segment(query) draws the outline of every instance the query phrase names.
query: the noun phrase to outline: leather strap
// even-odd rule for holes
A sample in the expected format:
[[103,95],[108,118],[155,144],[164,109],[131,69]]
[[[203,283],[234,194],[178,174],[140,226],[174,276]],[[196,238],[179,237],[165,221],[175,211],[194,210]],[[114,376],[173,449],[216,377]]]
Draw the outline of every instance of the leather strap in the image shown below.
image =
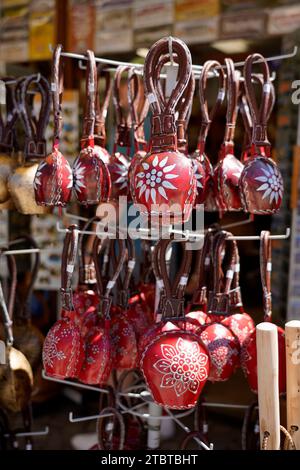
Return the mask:
[[115,136],[115,152],[117,147],[117,146],[124,147],[129,149],[131,145],[131,116],[128,109],[126,109],[126,105],[122,104],[121,101],[120,89],[122,76],[130,70],[130,67],[124,66],[119,66],[116,71],[114,80],[113,91],[113,99],[116,115],[116,120],[117,128]]
[[97,83],[97,71],[95,59],[93,51],[87,50],[87,57],[86,80],[86,101],[84,118],[83,127],[83,135],[81,141],[81,148],[84,148],[88,146],[94,146],[94,131],[96,110]]
[[131,116],[131,120],[133,131],[134,138],[135,152],[138,152],[139,150],[146,151],[146,147],[147,143],[145,139],[144,128],[144,122],[148,113],[149,107],[149,103],[147,99],[144,91],[144,87],[142,77],[138,74],[134,68],[131,68],[128,73],[128,101],[130,108]]
[[120,239],[115,240],[111,240],[111,246],[116,243],[118,247],[117,263],[115,267],[114,271],[110,279],[107,279],[106,285],[101,273],[101,269],[99,261],[100,254],[102,249],[104,245],[102,239],[96,237],[93,246],[93,258],[96,270],[97,284],[98,293],[100,298],[100,302],[99,307],[102,314],[105,320],[110,320],[110,311],[112,300],[111,292],[114,287],[119,276],[126,258],[127,251],[125,245],[124,240]]
[[[175,115],[176,107],[189,81],[192,69],[191,54],[184,42],[179,39],[170,37],[165,37],[156,42],[149,51],[146,57],[144,67],[144,80],[145,88],[152,112],[152,132],[150,145],[153,152],[166,149],[177,150],[177,139],[176,120]],[[167,102],[162,99],[161,93],[159,93],[158,83],[160,79],[160,74],[157,69],[157,65],[161,57],[169,53],[170,42],[172,47],[174,62],[179,63],[177,82]]]
[[234,136],[237,117],[238,111],[238,105],[239,83],[239,73],[235,70],[234,63],[231,58],[225,58],[226,72],[227,101],[226,123],[225,130],[224,140],[224,144],[233,146]]
[[195,262],[195,275],[198,282],[197,287],[193,294],[191,301],[191,305],[198,305],[202,306],[207,304],[207,273],[211,266],[210,247],[212,239],[212,235],[209,230],[205,235],[202,249],[197,251]]
[[78,247],[78,229],[76,225],[72,225],[68,227],[68,231],[66,234],[64,242],[62,255],[61,274],[61,301],[63,310],[68,311],[74,311],[73,301],[72,296],[72,281],[75,265]]
[[[257,147],[262,146],[269,146],[270,144],[267,137],[267,119],[269,107],[270,107],[271,85],[269,69],[268,65],[264,58],[261,54],[256,53],[247,57],[244,67],[244,72],[245,88],[253,123],[252,136],[252,140],[253,152],[255,152]],[[263,75],[262,86],[262,93],[259,107],[256,99],[254,87],[252,80],[252,75],[253,63],[258,60],[261,61],[260,65],[262,68]]]
[[53,145],[54,150],[59,147],[59,140],[60,140],[63,122],[62,121],[62,98],[64,89],[63,82],[63,64],[61,60],[62,45],[58,44],[55,48],[53,52],[52,64],[51,85],[54,120]]
[[[15,302],[15,298],[17,282],[17,273],[16,264],[14,256],[10,255],[7,258],[9,266],[9,270],[11,275],[11,279],[9,295],[8,308],[4,296],[1,281],[0,282],[0,305],[3,317],[3,322],[5,330],[6,338],[6,342],[7,346],[12,346],[14,341],[13,334],[13,328],[12,330],[13,322],[13,314]],[[0,250],[5,252],[5,249]],[[1,257],[1,251],[0,254]]]
[[[201,75],[199,81],[199,98],[200,102],[201,122],[199,135],[198,140],[198,149],[200,153],[204,153],[204,149],[205,143],[211,123],[215,115],[219,109],[224,99],[225,95],[225,75],[223,70],[219,62],[211,60],[204,63]],[[217,73],[218,73],[219,82],[218,93],[214,104],[210,111],[208,109],[208,105],[206,95],[207,82],[209,73],[214,71],[218,67]]]
[[[134,243],[131,238],[127,237],[125,240],[126,254],[126,259],[124,263],[123,268],[119,275],[117,280],[118,292],[118,303],[125,311],[128,307],[128,302],[130,295],[129,290],[130,282],[132,278],[132,274],[135,266],[136,259]],[[114,269],[117,267],[117,262],[115,250],[112,243],[111,249],[112,253],[111,252]],[[121,276],[123,271],[124,272],[123,279]]]
[[[46,156],[46,148],[45,131],[49,120],[50,108],[50,90],[48,82],[44,76],[35,74],[27,77],[20,82],[16,95],[19,114],[25,131],[25,150],[24,148],[25,161],[33,161],[42,158]],[[33,82],[35,85],[36,91],[41,95],[41,105],[38,118],[34,118],[32,106],[32,103],[28,97],[28,92]]]
[[[30,297],[32,293],[35,282],[37,277],[40,264],[40,255],[37,251],[34,255],[34,262],[31,268],[30,273],[30,280],[28,284],[24,295],[22,295],[22,299],[19,299],[18,314],[18,318],[28,319],[30,317],[29,306]],[[35,241],[30,235],[26,234],[21,234],[18,238],[22,238],[26,244],[28,248],[38,249],[38,246]],[[14,246],[14,241],[10,242],[10,246]]]
[[[229,294],[233,278],[235,261],[235,246],[233,241],[226,240],[230,233],[223,231],[219,231],[214,238],[214,245],[213,249],[214,253],[213,290],[209,292],[208,311],[214,315],[229,315]],[[223,272],[222,265],[224,265],[225,278]],[[223,252],[225,249],[225,258],[223,258]]]
[[[126,429],[124,419],[121,413],[114,407],[107,407],[103,408],[99,415],[97,423],[98,445],[99,450],[122,450],[124,449]],[[107,420],[111,420],[110,427],[111,425],[111,435],[109,441],[105,442],[103,435],[107,430],[108,426]],[[116,428],[119,432],[118,437],[114,439],[114,431]],[[106,418],[102,417],[108,414],[114,415],[110,418]],[[118,446],[115,446],[117,442]]]
[[97,89],[98,89],[98,85],[102,76],[105,80],[105,85],[103,101],[101,106],[100,101],[99,91],[100,90],[96,90],[95,128],[94,129],[94,139],[95,145],[98,145],[104,148],[106,144],[106,132],[105,125],[108,108],[112,91],[113,83],[111,77],[110,72],[102,70],[106,65],[99,63],[97,69]]
[[233,241],[234,256],[234,260],[233,271],[234,271],[233,276],[231,287],[229,294],[230,310],[234,310],[238,309],[243,314],[243,304],[242,299],[239,279],[240,269],[240,259],[237,242]]
[[167,270],[166,257],[166,252],[169,245],[174,237],[170,240],[166,239],[161,239],[158,241],[159,247],[159,270],[162,280],[165,296],[162,315],[164,321],[169,320],[184,319],[184,296],[185,288],[187,283],[191,265],[192,254],[191,250],[186,250],[186,243],[182,241],[183,252],[181,264],[176,275],[172,287]]
[[2,115],[0,106],[0,152],[4,152],[9,154],[12,152],[14,144],[14,128],[18,118],[18,112],[16,106],[14,106],[13,91],[12,87],[8,82],[13,79],[10,77],[5,77],[0,79],[5,83],[6,99],[6,120]]
[[[86,249],[87,241],[91,241],[91,246],[93,246],[94,240],[97,234],[88,235],[81,233],[79,237],[79,285],[93,284],[96,283],[96,274],[92,251],[88,254]],[[83,232],[87,231],[97,222],[101,220],[98,216],[94,216],[85,223],[82,230]]]
[[271,252],[271,248],[270,231],[262,231],[260,238],[260,269],[263,294],[264,321],[271,321],[272,313],[272,304],[271,283],[272,261]]
[[[243,146],[244,150],[251,146],[253,124],[245,89],[243,82],[240,85],[239,108],[242,117],[245,130],[245,136]],[[274,86],[272,82],[270,82],[271,90],[268,110],[267,115],[267,121],[268,121],[272,112],[275,102],[275,90]],[[263,79],[261,75],[256,74],[252,74],[252,81],[257,84],[257,83],[263,86]]]

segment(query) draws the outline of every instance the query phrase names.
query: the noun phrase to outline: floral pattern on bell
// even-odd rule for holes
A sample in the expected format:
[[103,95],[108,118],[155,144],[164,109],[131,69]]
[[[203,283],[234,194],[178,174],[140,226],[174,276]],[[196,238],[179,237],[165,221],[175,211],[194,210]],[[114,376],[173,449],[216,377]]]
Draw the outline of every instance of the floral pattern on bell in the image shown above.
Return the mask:
[[168,157],[165,157],[163,160],[159,161],[157,154],[153,160],[151,164],[144,162],[141,163],[144,170],[143,172],[140,172],[136,175],[139,180],[136,186],[136,189],[139,189],[139,199],[145,191],[145,200],[148,202],[150,196],[153,203],[156,204],[157,200],[157,191],[164,199],[168,201],[168,197],[165,189],[174,190],[178,190],[178,187],[173,184],[170,180],[176,179],[179,175],[171,172],[176,168],[176,164],[167,165],[168,161]]
[[256,177],[255,180],[263,183],[259,188],[258,186],[257,191],[264,191],[262,198],[263,200],[269,196],[269,200],[270,204],[275,198],[276,204],[279,199],[283,197],[283,182],[282,177],[276,165],[273,167],[267,163],[266,168],[260,168],[264,174]]
[[54,329],[50,331],[47,337],[47,340],[44,345],[43,352],[43,357],[44,367],[48,366],[53,367],[54,363],[54,360],[62,360],[66,359],[66,356],[62,350],[58,350],[58,344],[60,343],[60,339],[56,334],[56,330],[54,327]]
[[201,382],[207,379],[207,368],[208,356],[201,352],[198,342],[189,342],[185,341],[181,338],[179,338],[175,347],[170,344],[161,344],[161,351],[163,358],[158,360],[154,365],[155,369],[162,374],[161,387],[166,388],[174,388],[176,395],[180,396],[188,390],[195,394],[197,393]]
[[115,171],[117,178],[114,182],[116,184],[120,185],[119,188],[121,190],[127,188],[128,184],[128,170],[121,164],[116,164],[115,167]]
[[83,165],[79,159],[78,158],[73,167],[74,183],[73,182],[75,191],[80,193],[82,189],[84,189],[86,187],[84,183],[85,166]]
[[196,179],[196,184],[197,190],[199,189],[203,189],[203,185],[201,180],[203,179],[203,175],[199,172],[198,164],[194,161],[196,160],[192,160],[193,165],[193,169],[194,175]]

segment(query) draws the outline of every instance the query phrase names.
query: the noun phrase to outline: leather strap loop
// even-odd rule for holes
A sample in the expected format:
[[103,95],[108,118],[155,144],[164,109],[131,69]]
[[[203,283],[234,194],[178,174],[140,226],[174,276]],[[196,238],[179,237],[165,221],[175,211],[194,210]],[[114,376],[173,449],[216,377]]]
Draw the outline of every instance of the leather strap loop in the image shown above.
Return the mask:
[[6,119],[5,121],[1,113],[1,106],[0,109],[0,151],[10,154],[12,152],[14,143],[14,127],[17,121],[18,117],[18,112],[16,106],[14,106],[13,89],[12,87],[8,82],[13,79],[10,77],[5,77],[1,79],[5,84],[6,100]]
[[149,107],[149,103],[145,95],[142,77],[137,73],[135,69],[131,68],[128,73],[128,102],[130,107],[132,127],[133,128],[135,151],[141,150],[146,150],[146,143],[144,131],[144,122],[148,113]]
[[[130,295],[129,290],[130,282],[132,278],[132,274],[135,266],[135,260],[136,260],[134,243],[132,239],[128,237],[125,239],[126,253],[126,261],[123,266],[124,276],[122,280],[121,276],[121,272],[117,279],[118,289],[118,303],[125,311],[128,307],[128,303]],[[113,246],[112,249],[112,257],[114,268],[115,270],[117,263],[116,254]]]
[[102,106],[100,103],[99,91],[96,90],[96,102],[95,117],[94,140],[95,144],[105,148],[106,142],[106,134],[105,123],[109,104],[113,86],[113,82],[111,78],[110,72],[102,70],[106,66],[102,64],[98,64],[97,71],[97,86],[99,82],[102,75],[105,80],[105,86],[103,99]]
[[[267,121],[268,111],[270,106],[271,86],[269,68],[267,63],[261,54],[256,53],[248,56],[245,62],[244,69],[245,88],[253,122],[252,137],[252,142],[254,149],[258,146],[265,145],[263,146],[270,145],[267,136]],[[260,60],[263,74],[262,87],[262,93],[260,105],[258,106],[252,81],[252,75],[253,63],[258,60]]]
[[164,102],[158,88],[158,82],[160,78],[160,73],[158,73],[157,65],[161,57],[169,53],[170,38],[166,37],[156,42],[151,48],[146,56],[144,68],[144,81],[146,93],[149,101],[153,116],[152,125],[151,147],[154,152],[165,148],[172,150],[177,150],[177,142],[175,118],[176,107],[181,96],[187,86],[192,70],[191,54],[184,42],[176,38],[171,38],[173,57],[174,62],[179,63],[177,82],[168,100]]
[[[49,120],[50,108],[50,90],[48,82],[43,76],[34,74],[27,77],[21,81],[16,94],[17,104],[20,117],[24,127],[25,135],[25,150],[24,148],[25,161],[35,160],[46,156],[46,142],[44,134]],[[41,105],[38,118],[34,118],[33,114],[32,103],[28,97],[28,92],[32,83],[35,83],[35,87],[41,96]]]
[[81,140],[81,147],[83,148],[87,146],[93,145],[95,120],[96,111],[95,110],[97,91],[97,71],[95,59],[93,51],[87,49],[87,57],[86,82],[86,104],[84,117],[83,130],[83,136]]
[[97,284],[98,293],[100,298],[100,310],[106,320],[110,320],[110,309],[112,301],[111,292],[116,283],[121,271],[126,258],[127,251],[125,245],[124,240],[120,239],[115,240],[111,240],[111,247],[117,242],[118,248],[117,263],[115,267],[114,272],[110,279],[108,279],[106,285],[104,285],[104,280],[101,273],[101,268],[99,264],[99,255],[103,247],[103,240],[97,237],[96,236],[93,246],[93,258],[96,270]]
[[[0,305],[3,317],[3,321],[6,337],[6,342],[7,346],[12,346],[14,341],[13,334],[13,317],[15,301],[17,282],[17,271],[15,259],[16,258],[12,255],[7,256],[7,260],[11,277],[10,288],[9,294],[8,307],[4,297],[1,281],[0,282]],[[1,250],[1,251],[5,251],[5,249]],[[1,253],[0,251],[0,257]]]
[[63,86],[63,64],[61,60],[62,45],[58,44],[55,48],[53,52],[52,66],[51,85],[54,120],[53,149],[58,148],[62,129],[62,99],[64,87]]
[[225,58],[225,62],[227,74],[226,82],[227,92],[227,103],[226,124],[225,129],[224,144],[233,145],[234,136],[237,117],[238,111],[238,104],[239,82],[239,73],[235,69],[233,61],[229,58]]
[[264,321],[271,321],[272,313],[272,304],[271,283],[272,261],[271,252],[271,248],[270,231],[262,231],[260,238],[260,269],[263,294]]
[[68,231],[66,234],[64,242],[62,255],[61,274],[61,298],[62,306],[63,310],[68,311],[74,311],[73,301],[72,294],[72,281],[76,258],[77,254],[78,244],[78,229],[76,225],[72,225],[68,227]]
[[114,80],[113,91],[113,100],[115,108],[116,113],[116,117],[117,129],[115,137],[115,146],[130,148],[131,144],[131,138],[130,140],[131,130],[131,116],[127,109],[125,112],[126,106],[123,105],[125,104],[121,104],[121,98],[120,91],[122,75],[129,71],[131,67],[123,66],[119,66],[116,71]]
[[[201,123],[199,135],[198,140],[198,148],[203,154],[205,143],[211,123],[215,115],[219,109],[224,99],[225,95],[225,75],[221,66],[219,62],[210,60],[204,64],[199,82],[199,94],[201,117]],[[210,72],[215,71],[217,66],[218,68],[219,86],[218,90],[218,94],[216,98],[215,103],[209,112],[208,107],[206,96],[207,81]]]
[[[93,246],[94,240],[97,234],[91,235],[86,235],[83,233],[79,236],[79,285],[92,284],[96,283],[96,274],[94,262],[92,252],[88,254],[86,250],[86,245],[88,240],[91,240],[91,246]],[[98,216],[94,216],[86,222],[82,230],[84,232],[89,230],[95,223],[101,220]]]
[[[214,253],[214,273],[213,290],[209,292],[208,311],[214,315],[229,315],[229,294],[234,272],[235,250],[235,246],[233,241],[225,240],[231,233],[223,231],[219,231],[214,238],[214,245],[213,249]],[[225,278],[222,269],[222,264],[225,264],[224,268]],[[223,259],[223,252],[225,249],[225,254]]]
[[172,286],[171,285],[169,276],[167,271],[166,256],[166,251],[171,241],[166,239],[162,239],[158,241],[159,247],[159,270],[160,272],[165,294],[163,309],[163,320],[169,320],[184,319],[184,294],[190,270],[192,254],[191,251],[186,249],[186,243],[182,241],[183,251],[182,260]]

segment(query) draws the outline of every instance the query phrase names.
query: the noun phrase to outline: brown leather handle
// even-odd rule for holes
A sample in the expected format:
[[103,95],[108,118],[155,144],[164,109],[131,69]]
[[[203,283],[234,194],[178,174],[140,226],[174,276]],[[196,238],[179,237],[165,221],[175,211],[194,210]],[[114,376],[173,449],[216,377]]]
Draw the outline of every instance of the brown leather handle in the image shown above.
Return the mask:
[[106,320],[110,320],[110,309],[112,300],[111,297],[111,292],[114,287],[119,276],[126,258],[127,251],[125,245],[124,240],[120,239],[115,240],[111,240],[111,247],[117,242],[118,248],[117,263],[115,267],[114,271],[110,279],[108,279],[106,285],[104,285],[104,280],[102,276],[101,269],[99,261],[99,254],[103,248],[103,244],[101,239],[96,237],[94,242],[93,249],[93,258],[96,270],[97,283],[97,287],[99,295],[101,299],[100,304],[100,308],[101,312]]
[[[253,124],[249,106],[244,85],[242,83],[240,87],[239,108],[243,120],[243,124],[245,129],[245,137],[243,147],[246,149],[251,146]],[[271,90],[268,112],[267,113],[267,121],[268,121],[272,112],[275,102],[275,90],[274,86],[272,82],[270,82]],[[255,84],[259,84],[263,87],[263,76],[256,74],[252,74],[252,80]]]
[[99,91],[97,89],[96,98],[95,123],[94,136],[94,140],[95,144],[105,148],[106,142],[106,132],[105,125],[107,113],[108,108],[111,96],[113,84],[111,77],[110,72],[102,70],[106,65],[99,63],[97,69],[97,88],[101,78],[103,77],[105,81],[105,86],[102,104],[101,106],[100,101]]
[[[30,280],[27,286],[25,293],[19,301],[21,301],[20,307],[20,311],[18,311],[18,317],[29,318],[29,312],[28,303],[33,290],[34,284],[37,278],[38,272],[40,265],[40,255],[37,251],[34,255],[34,262],[32,267],[30,271]],[[27,234],[20,234],[18,238],[24,239],[24,241],[27,245],[28,248],[38,249],[38,246],[33,237]],[[10,241],[10,246],[14,246],[14,241]]]
[[[123,450],[125,442],[125,431],[126,431],[124,419],[122,415],[116,408],[112,407],[103,408],[99,415],[97,423],[98,446],[99,450]],[[108,447],[103,438],[103,431],[106,431],[105,419],[101,416],[111,414],[113,415],[113,428],[115,425],[116,420],[119,425],[119,432],[120,430],[119,439],[115,439],[118,444],[117,449],[114,445],[114,440],[112,435],[112,437],[109,447]],[[105,418],[110,419],[112,418]]]
[[115,146],[125,147],[129,148],[131,145],[130,134],[131,136],[131,116],[129,112],[128,102],[125,105],[121,103],[121,97],[120,93],[122,76],[130,70],[130,67],[124,66],[120,66],[116,69],[113,88],[113,99],[116,115],[116,119],[117,129],[115,135]]
[[172,236],[171,240],[165,239],[161,239],[158,241],[159,247],[158,254],[159,252],[159,269],[165,294],[163,310],[163,320],[170,319],[176,320],[184,318],[184,300],[183,300],[185,289],[187,283],[191,265],[192,254],[191,250],[186,250],[186,242],[181,242],[183,249],[183,254],[180,266],[174,280],[173,285],[171,285],[170,279],[167,271],[166,256],[166,251],[174,236]]
[[[24,148],[25,160],[29,161],[46,156],[46,148],[45,131],[49,120],[50,108],[50,90],[48,81],[41,75],[35,74],[27,77],[20,82],[20,86],[16,96],[19,113],[25,132],[25,150]],[[41,106],[38,118],[34,118],[33,112],[32,103],[28,97],[28,91],[34,82],[36,90],[41,96]]]
[[72,279],[75,266],[76,259],[78,247],[78,228],[75,224],[68,227],[68,231],[66,234],[63,247],[61,269],[61,298],[62,306],[63,310],[68,311],[74,311],[73,301],[72,296]]
[[[79,284],[82,285],[92,283],[95,278],[96,272],[95,274],[95,269],[92,252],[87,255],[86,250],[85,244],[86,240],[92,238],[92,247],[93,245],[96,234],[92,235],[87,235],[83,233],[79,237]],[[98,216],[94,216],[85,223],[82,230],[83,232],[88,231],[90,227],[92,227],[95,222],[99,222],[101,220]]]
[[[130,295],[129,289],[130,283],[135,265],[136,259],[135,248],[133,240],[129,236],[125,240],[126,254],[126,258],[124,263],[123,268],[120,273],[117,280],[118,290],[118,303],[125,311],[128,307],[128,302]],[[117,269],[117,259],[116,255],[115,248],[112,243],[111,250],[111,255],[114,269]],[[123,278],[121,277],[123,273]]]
[[10,154],[12,152],[14,143],[13,141],[14,137],[14,128],[18,118],[18,112],[14,102],[13,94],[13,88],[9,82],[14,79],[11,77],[5,77],[0,79],[5,83],[6,101],[6,119],[3,118],[0,106],[0,151]]
[[207,291],[208,289],[207,274],[211,267],[211,262],[210,249],[212,241],[212,232],[208,231],[204,237],[203,245],[202,249],[197,251],[195,263],[195,274],[197,281],[197,287],[194,292],[191,301],[191,305],[205,305],[207,302]]
[[225,58],[226,72],[227,103],[226,124],[225,128],[224,143],[227,144],[233,145],[234,136],[238,110],[239,79],[238,72],[235,71],[234,62],[229,58]]
[[[271,94],[271,86],[269,68],[267,62],[261,54],[256,53],[247,57],[244,67],[244,72],[245,88],[253,122],[252,137],[252,144],[255,146],[265,145],[270,145],[267,136],[267,119]],[[252,72],[254,61],[261,60],[260,66],[262,67],[263,76],[262,85],[262,94],[259,107],[258,106],[252,81]]]
[[61,60],[62,45],[58,44],[55,48],[53,52],[52,64],[51,85],[54,120],[53,147],[58,149],[62,128],[62,99],[64,87],[63,86],[63,64]]
[[[163,149],[161,148],[177,149],[177,135],[175,113],[178,102],[188,83],[191,74],[192,68],[191,54],[185,43],[178,38],[166,37],[156,42],[151,48],[146,56],[144,68],[144,80],[145,88],[152,112],[152,124],[151,147],[153,151]],[[167,101],[162,100],[161,94],[158,90],[159,72],[158,74],[157,65],[161,57],[169,53],[169,46],[171,45],[173,56],[173,61],[179,64],[178,71],[177,82]]]
[[136,152],[140,149],[140,145],[142,150],[146,150],[146,143],[144,131],[144,122],[148,113],[149,107],[149,103],[147,99],[144,91],[144,87],[142,78],[133,67],[128,71],[128,102],[130,107],[132,127],[133,127],[134,143]]
[[260,238],[260,269],[263,294],[264,321],[271,321],[272,317],[272,304],[271,283],[272,261],[271,252],[271,248],[270,231],[262,231]]
[[241,312],[243,312],[243,304],[241,292],[239,279],[240,269],[240,259],[238,247],[236,241],[233,241],[234,253],[233,277],[230,292],[229,290],[229,295],[230,309],[236,310],[237,308]]
[[[229,294],[234,273],[235,249],[234,242],[226,239],[230,234],[229,232],[221,231],[215,235],[213,249],[214,253],[213,276],[213,289],[209,294],[209,299],[208,312],[217,315],[225,315],[229,314]],[[223,252],[225,249],[225,255],[223,260]],[[222,272],[224,267],[224,273]]]
[[[224,99],[225,95],[225,75],[223,70],[219,62],[211,60],[204,63],[201,75],[199,81],[199,94],[201,117],[201,122],[199,135],[198,140],[198,147],[202,154],[204,151],[204,147],[207,136],[212,120],[219,109]],[[209,73],[214,71],[218,67],[217,71],[219,80],[218,94],[215,101],[213,106],[209,112],[208,105],[206,96],[207,82]]]
[[83,129],[83,135],[81,141],[81,145],[83,149],[87,145],[93,144],[95,122],[96,108],[97,84],[97,71],[95,59],[94,52],[90,50],[87,50],[87,58],[86,81],[86,102],[84,118]]
[[[6,342],[8,346],[12,346],[14,341],[12,328],[13,324],[13,316],[15,301],[16,290],[17,284],[17,271],[15,259],[13,255],[9,255],[7,258],[11,279],[9,295],[8,306],[5,300],[1,282],[0,280],[0,305],[3,317],[3,322],[5,330]],[[5,252],[5,249],[0,250]],[[1,257],[1,251],[0,254]]]

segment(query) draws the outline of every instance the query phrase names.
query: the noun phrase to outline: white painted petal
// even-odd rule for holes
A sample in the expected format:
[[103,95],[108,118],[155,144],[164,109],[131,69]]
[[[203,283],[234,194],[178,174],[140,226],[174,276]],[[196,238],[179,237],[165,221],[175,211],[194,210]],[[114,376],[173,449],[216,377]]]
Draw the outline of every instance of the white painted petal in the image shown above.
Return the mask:
[[270,164],[267,164],[267,166],[271,175],[273,176],[275,174],[274,169]]
[[67,189],[72,188],[73,184],[73,180],[71,180],[68,185],[67,188]]
[[164,188],[172,189],[176,189],[178,188],[171,183],[167,181],[163,181],[162,184],[162,186],[166,187]]
[[159,167],[162,168],[165,166],[168,160],[168,157],[166,157],[159,163]]
[[125,179],[124,176],[121,176],[116,180],[115,181],[116,184],[121,183],[123,183]]
[[146,189],[146,185],[144,184],[143,184],[140,190],[139,194],[139,198],[140,198]]
[[158,161],[158,156],[156,155],[153,160],[152,163],[153,167],[156,167],[158,163],[159,159]]
[[260,177],[256,177],[255,180],[262,182],[267,182],[268,180],[269,179],[265,176],[258,176]]
[[146,170],[150,169],[149,168],[149,164],[147,163],[142,163],[143,168]]
[[180,175],[176,175],[171,173],[170,174],[166,174],[165,177],[167,179],[173,179],[178,177]]
[[272,190],[270,197],[270,203],[272,203],[272,202],[275,197],[275,194]]
[[136,188],[137,189],[143,185],[143,181],[141,180],[137,183]]
[[283,192],[281,188],[280,188],[278,192],[279,192],[279,195],[282,199],[283,195]]
[[167,173],[173,170],[176,166],[176,164],[171,164],[173,165],[170,165],[166,167],[163,168],[163,172],[166,173]]
[[275,200],[277,204],[278,202],[279,195],[277,191],[275,194]]
[[156,203],[156,191],[153,187],[151,190],[151,197],[154,204]]
[[143,172],[139,172],[136,176],[139,178],[143,178],[145,175],[145,173]]
[[147,189],[145,195],[146,202],[148,202],[150,193],[150,189]]
[[168,199],[167,195],[163,187],[161,185],[158,189],[158,191],[167,201]]
[[271,193],[272,189],[269,187],[264,193],[262,197],[262,199],[264,199]]
[[260,191],[266,190],[269,186],[268,183],[264,183],[264,184],[260,186],[257,190]]
[[121,190],[127,187],[127,181],[125,181],[120,187],[119,189]]
[[197,180],[197,188],[203,188],[203,186],[200,181]]
[[269,177],[271,176],[268,171],[264,168],[262,168],[262,170],[268,178]]

